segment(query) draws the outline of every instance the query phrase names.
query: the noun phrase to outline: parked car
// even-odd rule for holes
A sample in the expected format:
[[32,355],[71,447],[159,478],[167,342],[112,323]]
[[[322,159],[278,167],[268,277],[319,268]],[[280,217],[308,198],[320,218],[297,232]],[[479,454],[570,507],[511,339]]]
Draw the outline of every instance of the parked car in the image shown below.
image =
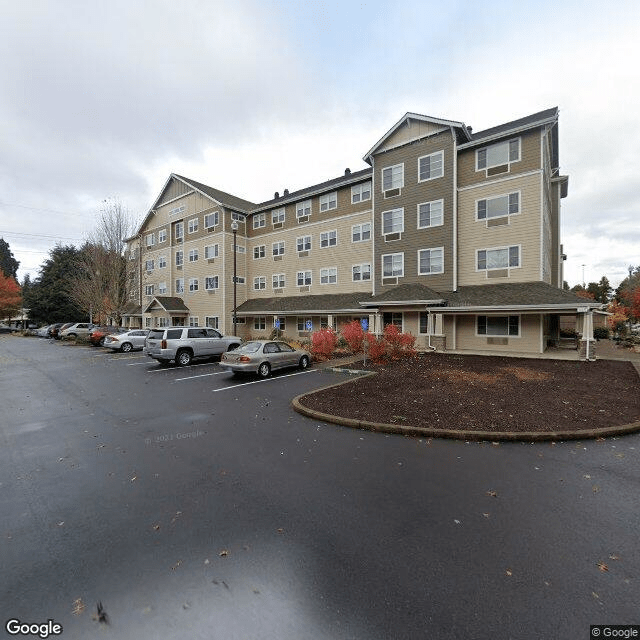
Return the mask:
[[58,326],[54,325],[54,327],[51,331],[51,336],[55,339],[59,340],[61,337],[61,332],[66,329],[73,325],[75,323],[59,323]]
[[88,337],[91,344],[95,346],[103,346],[106,336],[110,335],[114,335],[125,332],[127,329],[113,326],[95,326],[89,333]]
[[42,327],[41,327],[36,331],[36,335],[39,337],[49,337],[50,333],[49,333],[53,325],[46,325]]
[[241,373],[257,373],[260,377],[265,378],[269,376],[273,370],[290,367],[298,367],[305,370],[311,362],[310,353],[301,349],[297,349],[282,341],[254,340],[243,344],[232,352],[223,354],[221,360],[221,367],[236,374]]
[[136,329],[116,334],[110,334],[105,337],[103,346],[111,349],[115,351],[120,351],[126,353],[136,350],[142,350],[144,346],[148,331],[147,329]]
[[223,335],[215,329],[209,328],[183,327],[171,327],[150,330],[145,345],[145,353],[162,364],[167,364],[173,360],[180,366],[189,365],[194,358],[204,358],[217,356],[234,349],[240,345],[242,341],[239,337]]
[[87,336],[90,332],[94,325],[89,323],[74,323],[69,327],[65,329],[61,329],[59,333],[60,337],[67,337],[74,338],[80,336]]

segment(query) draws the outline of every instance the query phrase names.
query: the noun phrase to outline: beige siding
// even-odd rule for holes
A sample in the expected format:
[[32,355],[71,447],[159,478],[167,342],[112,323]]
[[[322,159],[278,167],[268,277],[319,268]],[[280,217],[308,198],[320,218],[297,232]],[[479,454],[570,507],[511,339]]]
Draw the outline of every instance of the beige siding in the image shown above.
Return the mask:
[[[540,193],[541,175],[535,174],[530,176],[516,177],[460,191],[458,197],[459,214],[458,218],[459,260],[458,282],[460,286],[504,282],[540,281],[541,212]],[[488,278],[485,272],[476,270],[476,250],[520,245],[521,267],[512,269],[507,278]],[[481,199],[508,194],[516,191],[520,193],[520,214],[509,216],[509,225],[487,227],[487,220],[476,220],[476,202]]]
[[[541,338],[542,322],[540,314],[520,315],[520,337],[506,337],[507,344],[495,344],[486,336],[476,336],[476,316],[458,316],[456,320],[456,350],[492,351],[496,352],[541,353]],[[452,340],[447,335],[447,348],[451,348]],[[505,313],[504,315],[518,315]]]
[[402,124],[398,128],[375,152],[378,153],[388,150],[399,145],[402,145],[415,140],[436,134],[440,132],[448,130],[448,127],[433,123],[421,121],[410,118]]
[[[518,136],[506,137],[505,141],[519,136],[521,140],[521,160],[510,164],[510,173],[501,175],[512,175],[540,169],[542,162],[540,153],[540,131],[535,131]],[[487,181],[491,177],[487,177],[486,170],[476,171],[476,151],[484,146],[479,146],[469,149],[463,149],[458,156],[458,187],[461,188]]]

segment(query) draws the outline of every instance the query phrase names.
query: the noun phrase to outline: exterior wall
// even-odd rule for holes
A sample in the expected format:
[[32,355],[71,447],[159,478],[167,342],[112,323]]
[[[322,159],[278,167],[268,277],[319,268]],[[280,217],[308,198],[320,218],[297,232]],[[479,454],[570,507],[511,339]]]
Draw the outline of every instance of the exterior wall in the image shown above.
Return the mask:
[[[458,197],[458,218],[459,260],[458,282],[460,286],[467,285],[490,284],[501,282],[518,282],[539,281],[541,273],[540,261],[541,251],[541,204],[540,200],[541,188],[541,173],[536,173],[531,175],[502,178],[470,188],[460,190]],[[488,278],[486,272],[477,270],[476,250],[514,245],[519,245],[521,267],[510,269],[508,277]],[[487,227],[487,220],[476,220],[476,202],[481,199],[507,194],[520,191],[520,213],[509,217],[507,225]]]
[[[540,139],[540,131],[533,131],[518,135],[505,137],[504,141],[520,137],[521,143],[521,161],[512,162],[508,173],[504,173],[494,177],[502,177],[529,172],[540,169],[542,165]],[[491,179],[487,174],[485,168],[476,172],[476,151],[496,142],[492,141],[491,143],[461,150],[458,159],[458,187],[463,188],[485,182]]]
[[434,123],[409,118],[407,124],[407,120],[391,135],[384,142],[377,151],[386,151],[396,146],[405,144],[412,141],[439,133],[443,131],[447,131],[448,127]]
[[[492,344],[490,339],[486,336],[476,336],[476,315],[461,315],[456,318],[455,350],[489,351],[500,352],[541,353],[542,316],[538,314],[520,315],[520,337],[506,337],[507,344]],[[447,346],[450,347],[451,343],[447,335]],[[505,313],[504,315],[518,315]]]
[[[404,253],[404,276],[397,279],[397,284],[419,283],[437,290],[451,290],[453,285],[453,199],[454,177],[453,138],[449,129],[441,133],[374,156],[374,171],[373,175],[375,244],[375,294],[381,293],[396,284],[395,280],[382,284],[382,256],[386,254]],[[444,274],[418,275],[418,250],[443,247]],[[418,158],[444,150],[444,176],[419,183]],[[382,188],[382,169],[404,163],[404,185],[399,196],[385,198]],[[418,230],[418,204],[443,200],[443,225]],[[382,232],[382,213],[389,210],[404,207],[404,229],[399,240],[386,240]]]

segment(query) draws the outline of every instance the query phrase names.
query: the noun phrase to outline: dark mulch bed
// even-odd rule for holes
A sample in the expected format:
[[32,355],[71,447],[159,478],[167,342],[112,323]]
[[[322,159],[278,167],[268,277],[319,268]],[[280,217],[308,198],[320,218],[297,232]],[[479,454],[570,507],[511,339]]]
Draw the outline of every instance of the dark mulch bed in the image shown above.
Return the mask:
[[[528,431],[574,431],[623,425],[640,420],[640,376],[630,362],[603,360],[591,362],[437,354],[422,355],[381,365],[367,365],[366,369],[377,372],[375,376],[359,377],[345,384],[304,396],[300,403],[311,409],[352,419],[419,427],[468,430],[523,432]],[[348,367],[352,369],[364,368],[360,363]]]

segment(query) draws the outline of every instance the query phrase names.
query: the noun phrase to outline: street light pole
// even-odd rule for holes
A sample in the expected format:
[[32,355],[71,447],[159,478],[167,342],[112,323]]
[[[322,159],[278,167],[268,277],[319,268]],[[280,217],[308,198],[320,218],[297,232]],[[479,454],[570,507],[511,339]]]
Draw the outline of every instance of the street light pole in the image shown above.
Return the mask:
[[233,283],[233,335],[236,336],[237,322],[237,314],[236,312],[237,302],[237,239],[238,223],[236,220],[232,220],[231,227],[233,234],[233,264],[234,268]]

